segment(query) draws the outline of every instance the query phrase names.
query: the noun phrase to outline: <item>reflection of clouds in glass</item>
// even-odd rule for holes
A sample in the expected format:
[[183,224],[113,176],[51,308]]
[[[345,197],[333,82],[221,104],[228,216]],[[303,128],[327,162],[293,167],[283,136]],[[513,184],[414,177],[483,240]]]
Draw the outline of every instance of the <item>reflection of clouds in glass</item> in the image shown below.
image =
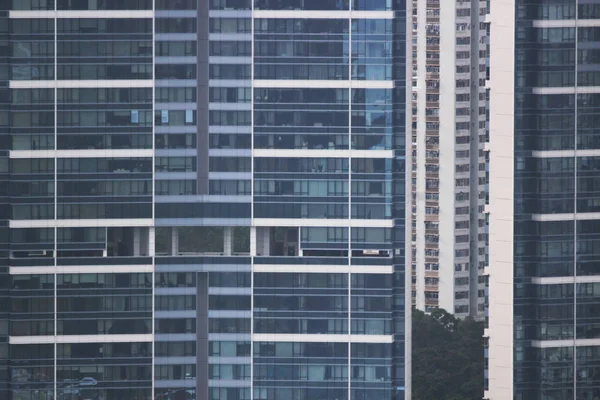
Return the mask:
[[29,58],[32,56],[31,45],[30,43],[17,42],[13,47],[13,57],[22,58]]
[[[38,68],[27,65],[15,65],[12,69],[12,79],[21,80],[27,80],[39,77],[40,74]],[[32,43],[26,42],[18,42],[13,45],[13,58],[32,58]]]
[[12,72],[12,80],[28,80],[39,77],[39,72],[38,68],[27,65],[17,66],[13,67]]
[[21,43],[17,43],[14,54],[15,57],[27,57],[27,58],[31,57],[32,53],[30,48],[30,44],[25,45],[25,43],[19,42]]

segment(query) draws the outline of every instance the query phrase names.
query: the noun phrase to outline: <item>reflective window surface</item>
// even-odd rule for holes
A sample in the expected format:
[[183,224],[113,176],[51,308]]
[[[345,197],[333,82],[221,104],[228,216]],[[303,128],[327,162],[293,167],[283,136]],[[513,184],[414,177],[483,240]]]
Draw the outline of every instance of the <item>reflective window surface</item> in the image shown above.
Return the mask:
[[596,208],[595,194],[597,161],[595,157],[532,158],[526,155],[532,151],[590,149],[600,148],[594,132],[598,99],[596,94],[533,94],[532,88],[561,88],[594,86],[598,81],[596,49],[600,31],[595,27],[531,27],[531,20],[561,21],[579,19],[597,19],[600,15],[596,4],[579,4],[570,0],[561,0],[551,4],[527,1],[517,1],[515,123],[515,317],[514,381],[516,398],[560,399],[569,397],[594,398],[600,393],[593,383],[595,371],[590,365],[598,357],[594,349],[586,347],[537,349],[529,346],[530,340],[560,340],[596,338],[599,326],[593,317],[598,289],[594,283],[535,285],[530,284],[531,278],[587,276],[597,274],[595,250],[598,233],[597,220],[531,221],[531,214],[593,213]]
[[[9,0],[0,3],[0,97],[0,227],[0,400],[404,400],[404,296],[405,4],[388,0]],[[253,18],[251,9],[292,12],[305,10],[337,13],[330,18]],[[252,335],[357,335],[351,343],[299,337],[298,342],[252,340]],[[578,190],[592,195],[594,159],[589,161],[590,175]],[[349,18],[349,11],[395,11],[388,13],[359,13],[367,19]],[[252,80],[298,82],[253,85]],[[593,126],[594,99],[588,98],[590,121]],[[17,21],[8,9],[23,11]],[[262,272],[252,272],[252,265],[264,267]]]

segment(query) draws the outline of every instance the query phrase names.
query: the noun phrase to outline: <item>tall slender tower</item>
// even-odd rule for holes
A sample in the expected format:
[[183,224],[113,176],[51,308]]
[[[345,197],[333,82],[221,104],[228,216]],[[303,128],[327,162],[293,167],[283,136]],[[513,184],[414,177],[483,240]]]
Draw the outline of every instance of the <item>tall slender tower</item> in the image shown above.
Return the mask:
[[405,266],[410,264],[410,251],[406,252],[407,134],[407,67],[410,63],[410,46],[407,53],[407,4],[397,0],[0,0],[0,189],[0,231],[0,398],[11,400],[402,400],[410,398],[410,294]]
[[412,140],[412,289],[413,305],[426,312],[439,307],[458,316],[484,317],[485,280],[483,276],[486,237],[484,212],[485,196],[485,156],[483,147],[486,140],[486,31],[483,25],[486,6],[484,1],[468,0],[452,2],[435,0],[413,0]]
[[489,291],[488,360],[488,399],[594,399],[600,396],[598,367],[600,336],[597,319],[600,300],[600,273],[596,246],[600,240],[598,188],[600,184],[600,144],[598,132],[598,117],[600,110],[600,3],[596,1],[574,1],[532,2],[520,0],[500,0],[490,2],[490,118]]
[[9,346],[10,296],[10,285],[11,279],[9,273],[9,231],[8,224],[10,217],[10,204],[9,191],[10,179],[8,166],[9,162],[8,156],[10,132],[7,121],[9,110],[9,94],[8,90],[10,62],[8,40],[9,36],[7,27],[9,26],[8,12],[10,5],[6,2],[0,1],[0,166],[0,215],[0,398],[10,398],[9,387],[10,376],[9,369]]

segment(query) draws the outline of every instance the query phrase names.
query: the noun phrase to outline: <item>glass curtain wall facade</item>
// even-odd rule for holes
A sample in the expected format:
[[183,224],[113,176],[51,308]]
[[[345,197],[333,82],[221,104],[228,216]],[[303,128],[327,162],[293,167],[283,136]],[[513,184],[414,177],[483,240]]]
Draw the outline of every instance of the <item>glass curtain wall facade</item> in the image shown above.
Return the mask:
[[9,76],[8,72],[10,67],[9,50],[9,21],[8,17],[9,3],[0,1],[0,296],[0,398],[9,398],[8,386],[10,381],[9,362],[9,342],[10,278],[8,266],[9,242],[9,231],[8,224],[10,217],[9,179],[9,164],[8,151],[10,147],[10,138],[8,122],[8,117],[10,104],[9,95]]
[[404,1],[146,0],[0,0],[0,172],[2,176],[0,218],[0,396],[9,400],[334,400],[402,400],[410,397],[410,299],[406,302],[405,246],[406,212],[406,5]]
[[[600,397],[598,366],[600,351],[598,323],[600,296],[600,273],[596,246],[600,238],[598,215],[598,172],[600,157],[597,123],[600,107],[598,50],[600,46],[600,1],[567,0],[544,2],[517,0],[491,4],[490,123],[490,255],[488,393],[488,399],[594,399]],[[510,385],[502,384],[506,379],[511,379]]]

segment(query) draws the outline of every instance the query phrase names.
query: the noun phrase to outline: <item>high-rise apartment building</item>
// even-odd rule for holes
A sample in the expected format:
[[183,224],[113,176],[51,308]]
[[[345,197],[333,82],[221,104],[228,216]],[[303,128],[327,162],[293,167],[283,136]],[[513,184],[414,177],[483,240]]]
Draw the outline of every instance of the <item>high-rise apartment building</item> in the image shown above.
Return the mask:
[[560,0],[550,2],[515,0],[490,1],[490,145],[489,264],[489,323],[486,334],[488,342],[488,389],[485,397],[491,400],[510,399],[522,400],[537,399],[555,400],[600,398],[598,363],[600,359],[600,332],[598,328],[600,297],[600,270],[598,266],[600,235],[599,207],[600,167],[600,137],[597,124],[600,110],[600,2]]
[[483,317],[485,302],[485,280],[483,276],[486,240],[484,210],[486,189],[484,144],[486,140],[486,30],[483,26],[486,6],[485,1],[473,0],[448,1],[432,0],[413,0],[412,27],[413,34],[412,83],[412,237],[412,302],[415,307],[426,312],[439,307],[458,316]]
[[410,398],[410,290],[410,274],[404,273],[411,254],[405,252],[407,146],[407,59],[407,7],[403,0],[5,0],[0,0],[0,171],[2,182],[0,213],[0,399],[13,400],[402,400]]

